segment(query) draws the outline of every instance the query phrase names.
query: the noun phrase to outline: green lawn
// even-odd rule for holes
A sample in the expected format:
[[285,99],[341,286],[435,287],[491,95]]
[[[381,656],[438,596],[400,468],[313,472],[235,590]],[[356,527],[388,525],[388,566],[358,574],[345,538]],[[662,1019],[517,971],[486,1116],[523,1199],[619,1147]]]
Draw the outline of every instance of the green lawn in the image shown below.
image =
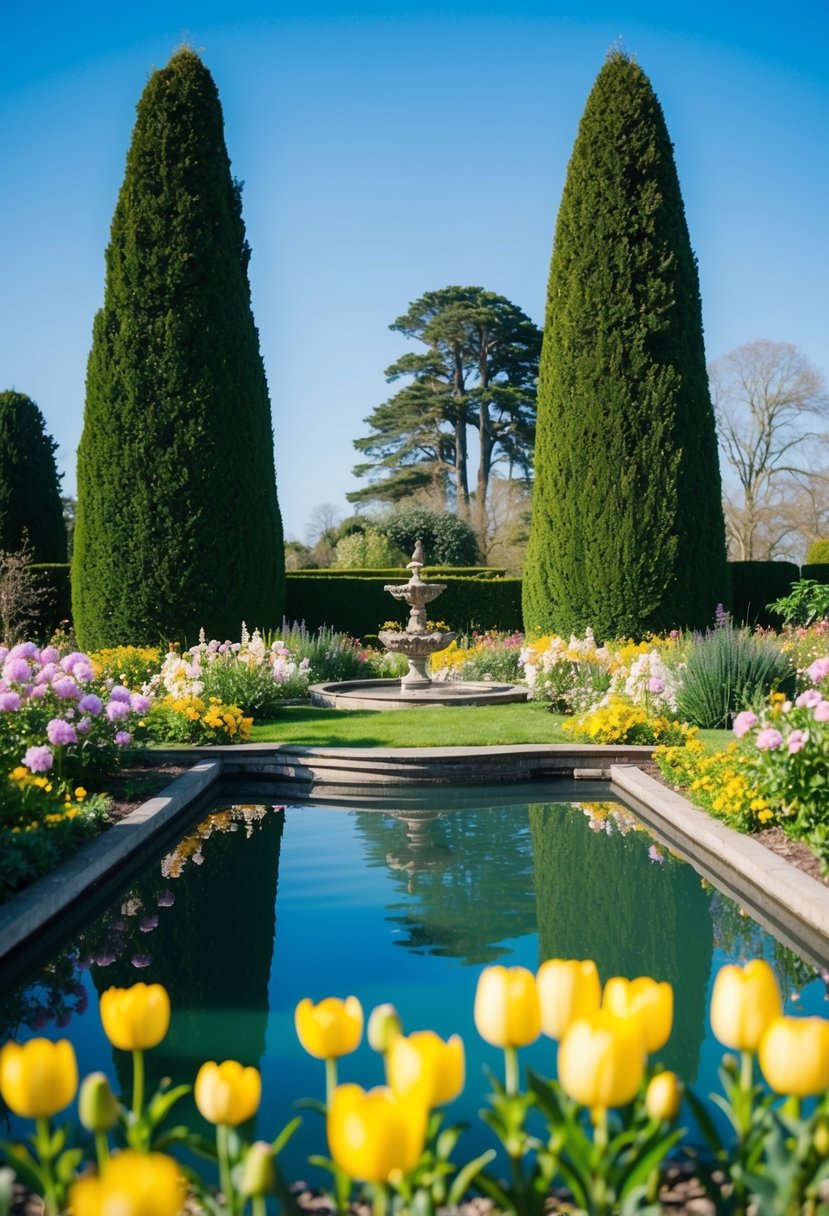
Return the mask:
[[[251,742],[273,742],[305,745],[351,747],[392,747],[469,746],[573,742],[572,737],[561,732],[564,716],[549,714],[541,704],[518,704],[502,706],[439,706],[390,711],[351,710],[346,711],[302,706],[286,707],[276,718],[254,722],[251,734]],[[699,734],[713,750],[719,750],[731,739],[731,732],[705,731]]]

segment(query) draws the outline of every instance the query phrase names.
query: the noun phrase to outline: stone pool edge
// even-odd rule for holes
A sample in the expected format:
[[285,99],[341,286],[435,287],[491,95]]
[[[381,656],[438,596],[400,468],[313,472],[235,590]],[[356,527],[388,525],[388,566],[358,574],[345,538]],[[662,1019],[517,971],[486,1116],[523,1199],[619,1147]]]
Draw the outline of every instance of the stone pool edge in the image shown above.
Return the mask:
[[743,898],[748,887],[757,895],[759,910],[770,909],[769,918],[779,925],[777,910],[782,908],[821,939],[829,951],[829,889],[753,839],[734,831],[642,771],[636,763],[651,757],[651,747],[553,744],[411,749],[313,748],[269,743],[220,748],[158,749],[159,759],[196,763],[159,793],[0,907],[0,959],[5,958],[85,893],[225,778],[281,781],[305,796],[317,785],[342,787],[362,785],[393,786],[401,782],[435,784],[489,784],[494,780],[522,781],[562,777],[608,781],[608,792],[624,795],[658,833],[680,837],[683,851],[730,879],[735,898]]

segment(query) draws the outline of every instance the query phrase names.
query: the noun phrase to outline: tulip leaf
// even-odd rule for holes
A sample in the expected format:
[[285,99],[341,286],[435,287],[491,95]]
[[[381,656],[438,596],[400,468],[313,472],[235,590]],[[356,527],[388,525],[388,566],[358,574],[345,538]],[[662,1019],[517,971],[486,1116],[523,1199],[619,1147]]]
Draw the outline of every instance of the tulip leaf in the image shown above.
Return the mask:
[[497,1155],[494,1149],[489,1149],[464,1166],[457,1174],[449,1190],[447,1201],[449,1206],[453,1207],[459,1204],[473,1183],[481,1172]]
[[457,1143],[462,1131],[460,1127],[453,1126],[445,1129],[440,1134],[437,1139],[435,1147],[435,1151],[438,1158],[444,1161],[448,1160],[453,1150]]
[[318,1166],[327,1170],[332,1173],[336,1172],[339,1168],[333,1160],[323,1155],[316,1154],[308,1157],[309,1163],[313,1165]]
[[295,1108],[312,1110],[320,1114],[325,1118],[327,1115],[327,1108],[324,1103],[316,1099],[310,1098],[296,1100],[293,1104]]
[[720,1136],[705,1106],[689,1087],[685,1092],[686,1100],[691,1109],[700,1132],[711,1150],[718,1158],[722,1155],[724,1147]]
[[166,1131],[155,1143],[155,1150],[162,1151],[170,1145],[179,1144],[185,1145],[198,1155],[215,1162],[217,1155],[215,1142],[193,1132],[185,1125],[179,1125]]
[[682,1138],[685,1133],[685,1129],[677,1128],[658,1138],[654,1144],[636,1157],[633,1167],[624,1179],[620,1188],[620,1197],[624,1198],[636,1189],[645,1185],[652,1172],[660,1166],[671,1150]]
[[42,1192],[42,1181],[39,1168],[33,1157],[23,1145],[14,1145],[5,1141],[0,1141],[0,1148],[3,1152],[9,1165],[13,1167],[20,1181],[38,1194]]
[[75,1148],[62,1153],[55,1163],[55,1172],[58,1180],[66,1184],[72,1181],[76,1173],[77,1169],[84,1157],[84,1152],[82,1148]]
[[61,1153],[67,1143],[68,1133],[68,1126],[61,1126],[54,1131],[51,1137],[47,1142],[46,1149],[50,1158],[55,1158]]
[[152,1124],[157,1125],[165,1118],[174,1104],[191,1091],[191,1085],[183,1084],[166,1091],[159,1089],[153,1097],[147,1107],[147,1114]]
[[[583,1211],[587,1212],[591,1210],[591,1206],[589,1198],[589,1169],[584,1175],[572,1166],[566,1159],[562,1159],[559,1164],[559,1170],[576,1203],[576,1207]],[[588,1186],[584,1186],[585,1176],[588,1180]]]
[[495,1179],[490,1175],[482,1172],[477,1175],[476,1184],[477,1188],[494,1200],[501,1210],[508,1212],[516,1210],[516,1203],[505,1188]]
[[298,1116],[288,1122],[272,1143],[271,1148],[273,1155],[276,1156],[287,1144],[302,1122],[301,1118]]

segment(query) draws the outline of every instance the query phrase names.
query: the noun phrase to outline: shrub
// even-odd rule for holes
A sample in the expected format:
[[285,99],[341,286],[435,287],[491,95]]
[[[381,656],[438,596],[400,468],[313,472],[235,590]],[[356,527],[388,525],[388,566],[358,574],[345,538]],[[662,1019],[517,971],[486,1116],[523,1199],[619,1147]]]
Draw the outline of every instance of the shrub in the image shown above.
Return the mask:
[[716,628],[694,638],[688,654],[677,696],[677,712],[682,720],[705,729],[726,729],[739,711],[766,698],[771,692],[778,689],[793,694],[795,690],[795,673],[790,659],[772,639],[735,626],[726,616]]
[[792,585],[789,594],[780,597],[768,607],[780,615],[787,626],[808,626],[816,621],[829,619],[829,585],[810,579],[800,579]]
[[17,551],[26,539],[32,562],[65,562],[67,554],[67,539],[55,455],[58,445],[46,432],[44,418],[39,408],[29,397],[14,391],[0,392],[0,550]]
[[376,528],[368,527],[361,531],[352,531],[337,542],[333,564],[337,568],[356,569],[399,565],[405,567],[407,560],[402,551],[391,542],[389,538]]
[[812,542],[807,550],[806,559],[806,564],[829,564],[829,539],[819,539]]
[[377,525],[397,548],[410,555],[413,551],[417,540],[421,540],[427,560],[434,565],[461,566],[475,565],[479,558],[478,546],[474,531],[470,525],[451,512],[440,512],[418,507],[404,510],[389,515],[377,521]]

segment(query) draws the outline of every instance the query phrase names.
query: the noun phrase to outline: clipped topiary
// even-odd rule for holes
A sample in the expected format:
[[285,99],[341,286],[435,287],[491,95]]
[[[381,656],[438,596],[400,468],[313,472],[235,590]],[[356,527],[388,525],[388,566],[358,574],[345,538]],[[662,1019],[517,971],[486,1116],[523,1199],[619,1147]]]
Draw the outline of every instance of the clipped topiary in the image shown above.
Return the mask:
[[818,539],[811,543],[807,552],[805,564],[809,565],[814,564],[825,564],[829,563],[829,539]]
[[29,562],[59,563],[67,561],[67,541],[55,458],[56,442],[47,434],[44,417],[36,403],[23,393],[7,390],[0,393],[0,551],[16,553],[23,549],[25,539]]
[[671,145],[662,110],[644,71],[626,55],[613,51],[598,76],[581,119],[559,211],[549,281],[539,383],[532,526],[524,566],[523,613],[527,632],[580,632],[591,625],[600,639],[712,622],[717,603],[727,601],[725,540],[715,426],[705,365],[699,287]]
[[417,540],[421,540],[428,566],[472,566],[478,564],[479,554],[476,536],[470,525],[451,512],[442,512],[419,507],[393,513],[376,523],[396,547],[408,555],[412,553]]
[[78,456],[78,497],[73,566],[73,610],[79,640],[87,648],[175,639],[193,643],[202,625],[209,637],[238,638],[242,624],[270,627],[280,622],[285,591],[282,531],[275,486],[273,440],[267,385],[251,308],[247,270],[250,254],[241,213],[240,186],[231,176],[216,85],[198,55],[185,47],[149,79],[141,98],[106,257],[105,301],[96,318],[88,370],[84,426]]

